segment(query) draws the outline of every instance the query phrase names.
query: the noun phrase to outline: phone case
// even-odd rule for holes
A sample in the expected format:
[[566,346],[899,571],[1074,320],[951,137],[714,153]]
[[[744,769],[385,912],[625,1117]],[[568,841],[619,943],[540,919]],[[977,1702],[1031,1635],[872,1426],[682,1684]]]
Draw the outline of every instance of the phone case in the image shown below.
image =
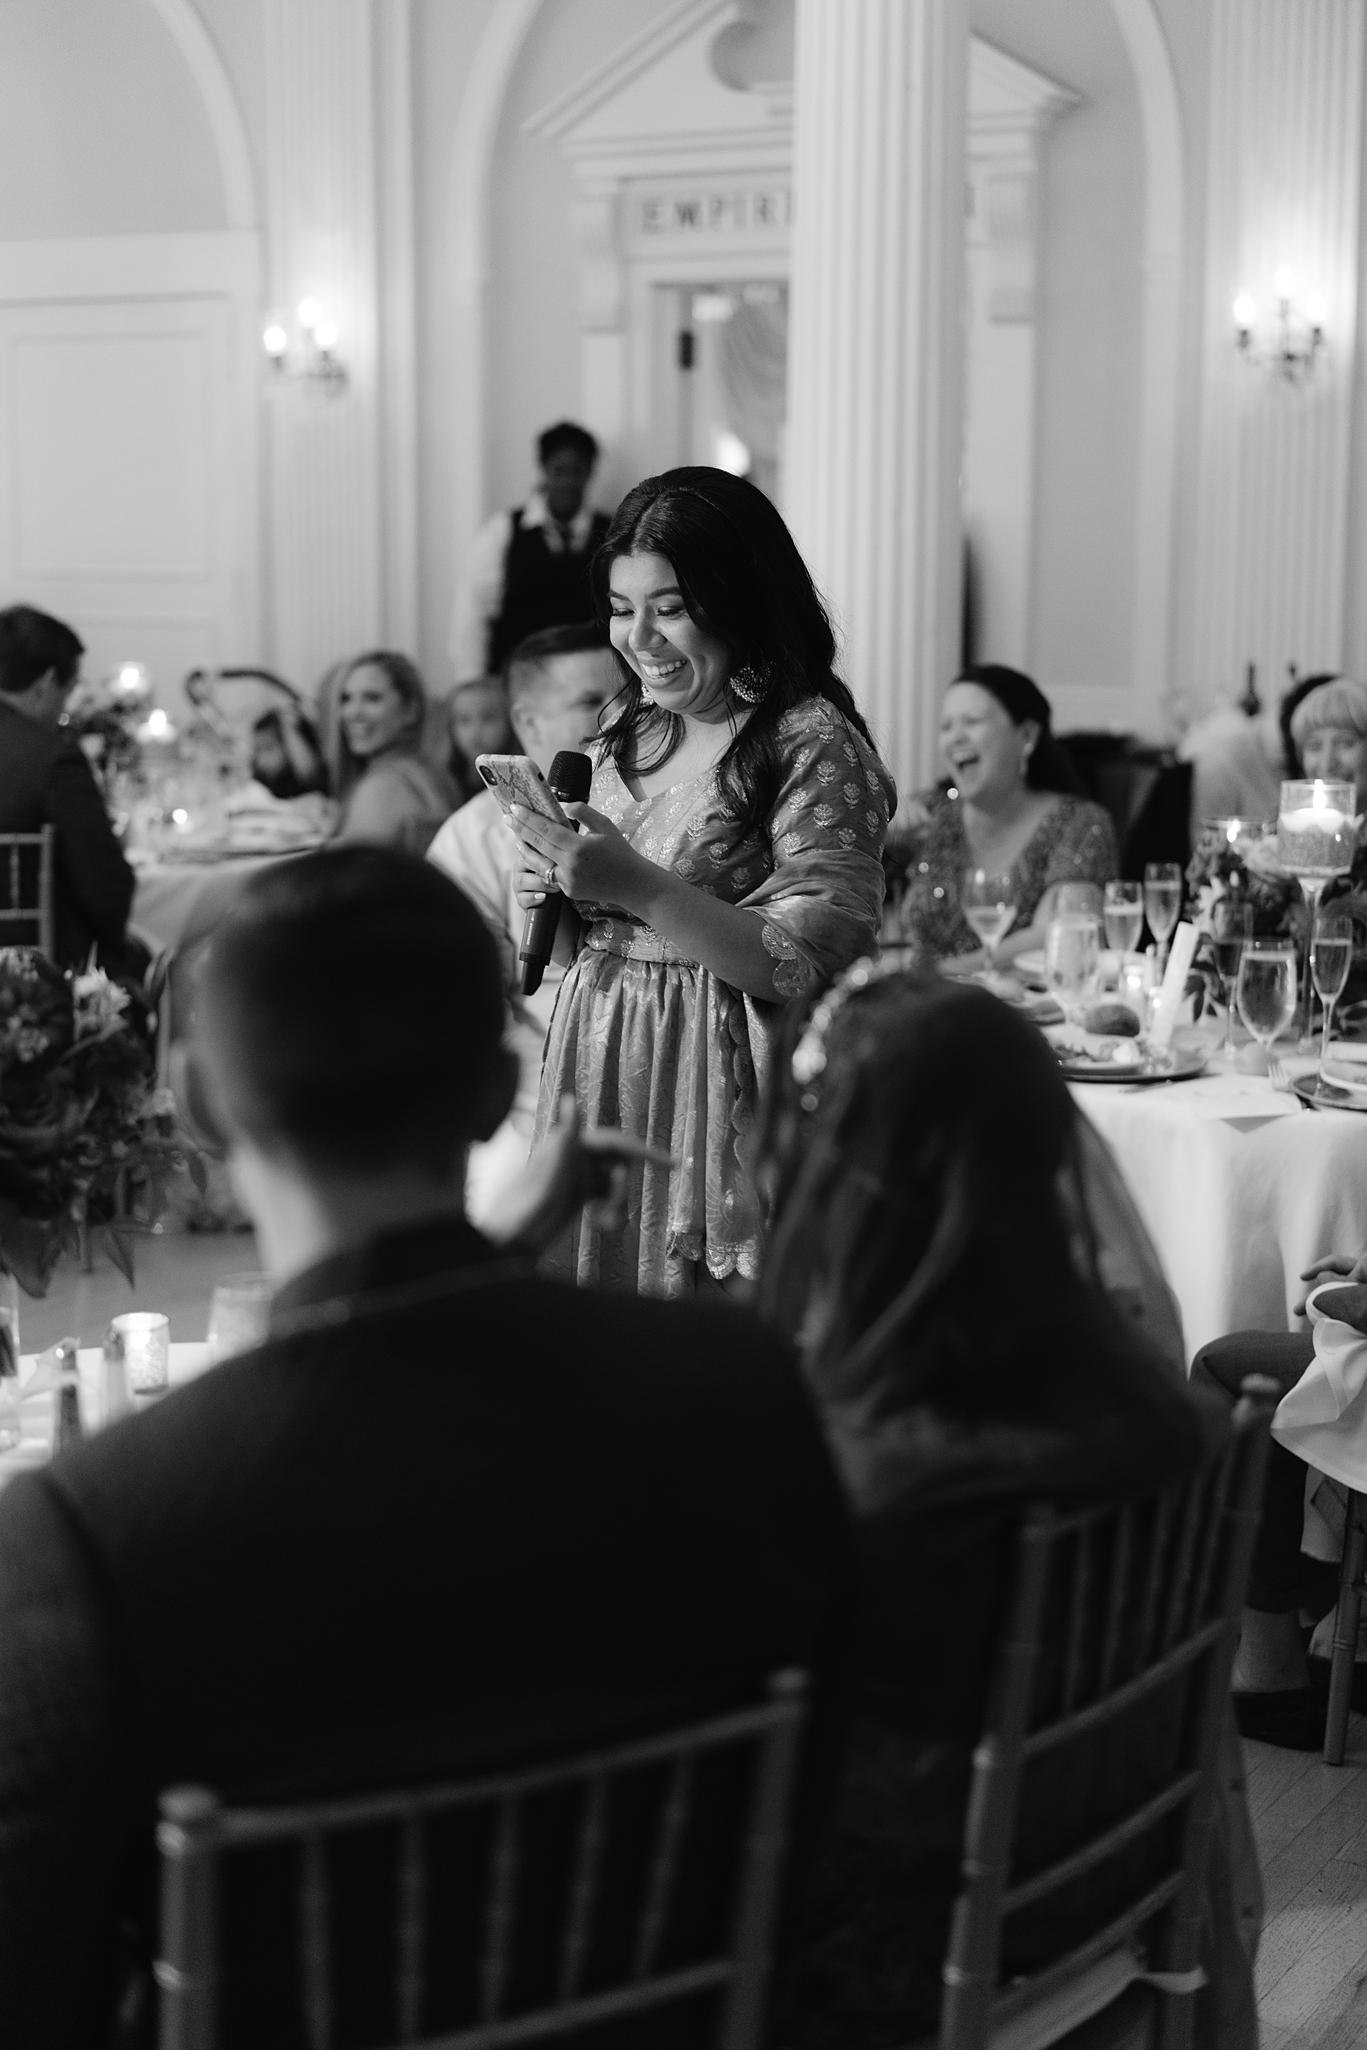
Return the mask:
[[517,802],[558,824],[567,825],[571,823],[555,798],[536,764],[524,755],[481,754],[476,757],[475,767],[482,780],[493,793],[506,818],[512,805]]

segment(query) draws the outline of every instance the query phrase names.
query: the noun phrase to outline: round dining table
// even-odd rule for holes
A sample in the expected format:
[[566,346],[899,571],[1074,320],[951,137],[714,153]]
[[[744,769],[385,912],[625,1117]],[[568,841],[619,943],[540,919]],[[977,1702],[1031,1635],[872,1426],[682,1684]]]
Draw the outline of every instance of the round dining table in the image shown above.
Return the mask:
[[[1113,1152],[1159,1253],[1181,1311],[1188,1357],[1209,1340],[1235,1329],[1285,1330],[1298,1327],[1294,1307],[1305,1294],[1300,1272],[1323,1252],[1359,1253],[1367,1248],[1367,1114],[1353,1109],[1308,1107],[1287,1087],[1276,1088],[1266,1076],[1228,1070],[1216,1056],[1205,1074],[1193,1080],[1149,1084],[1080,1082],[1072,1085],[1073,1098]],[[1314,1069],[1313,1059],[1289,1057],[1291,1074]]]

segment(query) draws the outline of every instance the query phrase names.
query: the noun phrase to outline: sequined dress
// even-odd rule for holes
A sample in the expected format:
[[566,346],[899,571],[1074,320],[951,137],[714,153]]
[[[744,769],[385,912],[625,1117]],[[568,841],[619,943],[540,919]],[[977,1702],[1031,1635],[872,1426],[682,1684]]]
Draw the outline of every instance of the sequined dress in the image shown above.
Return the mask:
[[[916,836],[900,901],[890,910],[886,938],[915,943],[926,957],[942,959],[973,951],[981,944],[959,908],[962,876],[973,863],[963,831],[961,807],[956,795],[937,791],[929,800],[929,820]],[[1109,816],[1099,803],[1060,793],[1052,803],[1010,870],[1016,886],[1014,932],[1029,926],[1042,899],[1051,887],[1069,881],[1105,882],[1119,874],[1114,832]]]
[[[618,907],[580,901],[582,944],[562,986],[547,1041],[536,1133],[545,1133],[561,1095],[573,1093],[586,1121],[619,1128],[667,1149],[676,1165],[634,1169],[624,1225],[612,1232],[582,1221],[548,1264],[583,1281],[666,1295],[690,1289],[703,1269],[717,1280],[756,1272],[760,1226],[759,1203],[744,1156],[780,1007],[743,994]],[[783,775],[769,822],[735,846],[733,817],[712,772],[637,800],[609,760],[596,770],[589,800],[646,858],[721,900],[756,913],[782,999],[794,995],[876,946],[883,890],[881,851],[895,791],[875,750],[823,699],[787,713],[777,730]]]

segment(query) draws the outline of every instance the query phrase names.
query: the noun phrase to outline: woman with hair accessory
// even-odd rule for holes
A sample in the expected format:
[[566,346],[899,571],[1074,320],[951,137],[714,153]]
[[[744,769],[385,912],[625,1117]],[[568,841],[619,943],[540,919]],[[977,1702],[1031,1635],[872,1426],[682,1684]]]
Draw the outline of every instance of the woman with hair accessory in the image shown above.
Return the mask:
[[579,1279],[668,1294],[757,1272],[761,1211],[745,1152],[780,1004],[831,975],[875,943],[883,896],[882,845],[895,791],[848,689],[834,672],[835,640],[821,601],[782,517],[756,486],[718,469],[684,467],[644,481],[623,500],[593,567],[595,596],[608,625],[622,687],[608,708],[588,805],[570,807],[578,832],[519,812],[525,906],[557,886],[578,912],[583,938],[556,1003],[543,1071],[538,1137],[552,1124],[561,1097],[571,1093],[588,1123],[614,1125],[672,1155],[672,1167],[641,1164],[621,1228],[576,1227],[565,1261]]
[[[1162,1293],[1153,1251],[1100,1142],[1076,1109],[1043,1036],[985,990],[866,960],[786,1021],[758,1130],[758,1173],[773,1207],[762,1271],[760,1307],[797,1341],[855,1515],[860,1594],[852,1659],[849,1742],[829,1833],[811,1867],[792,1941],[790,2006],[779,2035],[796,2050],[904,2043],[934,2032],[969,1770],[997,1636],[1008,1546],[1025,1502],[1100,1503],[1143,1492],[1194,1467],[1224,1426],[1218,1405],[1203,1406],[1183,1382],[1180,1352],[1166,1352],[1112,1300],[1095,1253],[1102,1226]],[[1220,1939],[1202,2044],[1255,2045],[1250,1969],[1223,1865],[1215,1921]],[[1102,1813],[1108,1774],[1099,1762],[1094,1785],[1030,1789],[1031,1856],[1042,1864],[1068,1848],[1050,1840],[1082,1812]]]
[[966,970],[984,966],[985,956],[961,906],[963,878],[974,870],[1011,877],[1014,923],[994,951],[994,962],[1007,962],[1020,952],[1042,945],[1060,884],[1094,883],[1099,914],[1102,885],[1119,873],[1113,826],[1105,809],[1081,795],[1081,784],[1064,749],[1052,733],[1050,702],[1027,675],[1003,665],[988,664],[966,669],[949,686],[942,705],[938,736],[951,784],[907,801],[898,814],[889,837],[890,857],[906,877],[893,917],[896,938],[911,942],[926,960],[949,961]]
[[332,670],[322,686],[320,713],[332,788],[341,808],[334,839],[394,845],[421,856],[441,825],[461,800],[452,779],[422,752],[428,701],[419,670],[409,658],[389,650],[372,650]]

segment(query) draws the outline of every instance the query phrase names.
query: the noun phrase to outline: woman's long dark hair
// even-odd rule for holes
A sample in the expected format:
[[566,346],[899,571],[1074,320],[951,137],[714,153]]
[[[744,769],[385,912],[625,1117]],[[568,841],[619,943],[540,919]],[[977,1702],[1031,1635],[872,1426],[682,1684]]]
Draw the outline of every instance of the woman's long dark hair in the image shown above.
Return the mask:
[[1004,664],[976,664],[960,672],[952,682],[973,684],[991,693],[1017,727],[1031,721],[1039,727],[1039,736],[1026,766],[1025,779],[1027,787],[1071,795],[1085,795],[1085,787],[1071,758],[1052,730],[1052,709],[1047,698],[1029,676]]
[[[815,698],[829,702],[867,741],[872,739],[846,685],[834,674],[835,640],[827,613],[783,519],[766,495],[746,480],[712,467],[677,468],[637,484],[621,503],[592,566],[592,583],[600,618],[610,619],[609,582],[613,560],[632,554],[658,554],[669,560],[691,619],[726,643],[735,669],[750,668],[763,681],[762,697],[718,764],[719,781],[737,816],[737,841],[762,825],[773,808],[782,773],[775,732],[786,712]],[[681,721],[649,704],[631,666],[615,654],[622,681],[604,736],[608,753],[620,768],[654,767],[668,759],[682,738]]]
[[870,1423],[925,1406],[943,1415],[982,1420],[1048,1413],[1048,1391],[1016,1370],[1017,1349],[1048,1357],[1062,1328],[1090,1330],[1103,1350],[1135,1357],[1134,1343],[1097,1283],[1077,1155],[1077,1113],[1043,1035],[984,990],[878,964],[863,987],[841,984],[807,1014],[798,1006],[785,1022],[758,1134],[758,1172],[773,1205],[760,1297],[766,1313],[800,1339],[818,1399]]

